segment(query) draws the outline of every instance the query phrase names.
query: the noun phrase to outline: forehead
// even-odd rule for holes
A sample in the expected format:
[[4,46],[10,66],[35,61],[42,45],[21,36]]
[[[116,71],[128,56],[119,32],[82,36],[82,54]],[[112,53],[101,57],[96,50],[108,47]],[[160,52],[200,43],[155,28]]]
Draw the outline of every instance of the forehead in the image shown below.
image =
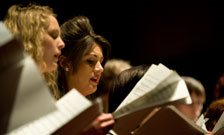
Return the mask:
[[48,28],[49,30],[54,29],[59,29],[59,25],[57,20],[54,16],[50,15],[49,18],[49,27]]
[[90,50],[86,55],[92,54],[96,54],[102,57],[103,57],[102,50],[101,46],[97,44],[94,42]]

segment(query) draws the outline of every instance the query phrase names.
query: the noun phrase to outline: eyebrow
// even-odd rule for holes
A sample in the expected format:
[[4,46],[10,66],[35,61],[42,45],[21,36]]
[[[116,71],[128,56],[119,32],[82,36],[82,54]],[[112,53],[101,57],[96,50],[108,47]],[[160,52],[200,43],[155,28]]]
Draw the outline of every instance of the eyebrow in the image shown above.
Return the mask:
[[92,56],[96,58],[100,58],[103,62],[104,58],[102,55],[102,57],[98,57],[98,55],[89,53],[89,54],[84,55],[87,56]]

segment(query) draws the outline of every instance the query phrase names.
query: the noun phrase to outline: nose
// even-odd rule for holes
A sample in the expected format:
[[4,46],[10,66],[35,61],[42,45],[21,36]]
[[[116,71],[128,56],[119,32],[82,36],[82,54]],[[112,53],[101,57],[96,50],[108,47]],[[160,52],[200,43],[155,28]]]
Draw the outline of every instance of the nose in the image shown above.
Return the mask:
[[95,67],[95,71],[96,69],[97,73],[102,73],[104,69],[101,63],[99,62],[98,61]]
[[59,40],[58,47],[60,50],[64,48],[65,47],[65,43],[64,42],[61,38],[60,36]]

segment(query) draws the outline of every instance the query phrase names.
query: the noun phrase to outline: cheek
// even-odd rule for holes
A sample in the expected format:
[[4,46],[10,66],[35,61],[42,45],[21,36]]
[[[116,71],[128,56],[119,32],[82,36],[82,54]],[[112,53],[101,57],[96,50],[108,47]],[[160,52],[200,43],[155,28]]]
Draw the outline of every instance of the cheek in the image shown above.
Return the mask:
[[56,49],[56,45],[52,39],[46,38],[45,38],[43,42],[43,48],[46,53],[52,52],[54,49],[55,47]]
[[86,72],[84,72],[84,73],[80,75],[81,81],[83,81],[83,84],[84,82],[86,86],[89,82],[90,78],[90,74]]
[[188,106],[184,104],[180,104],[182,105],[178,105],[177,108],[182,112],[187,112],[189,110],[189,106]]
[[49,62],[52,61],[53,54],[51,50],[51,49],[46,48],[42,48],[44,49],[43,52],[43,58],[45,62]]
[[81,78],[86,79],[88,78],[88,80],[91,76],[93,72],[93,70],[89,65],[84,63],[85,64],[82,64],[80,65],[77,73]]
[[52,44],[47,44],[49,45],[45,45],[44,50],[45,53],[50,54],[51,54],[51,51],[52,53],[54,49],[54,45]]
[[88,82],[89,78],[88,73],[84,71],[86,70],[83,68],[79,68],[82,69],[77,72],[78,73],[73,74],[74,80],[76,80],[76,83],[80,83],[78,85],[86,84]]
[[201,112],[203,108],[203,105],[197,105],[196,107],[197,111],[200,111]]

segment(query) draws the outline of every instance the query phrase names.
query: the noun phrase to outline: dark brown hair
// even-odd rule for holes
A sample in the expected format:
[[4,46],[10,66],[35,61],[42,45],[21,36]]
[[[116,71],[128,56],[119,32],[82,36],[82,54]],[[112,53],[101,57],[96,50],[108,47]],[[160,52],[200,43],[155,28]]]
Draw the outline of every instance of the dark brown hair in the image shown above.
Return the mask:
[[[108,40],[101,36],[96,34],[95,33],[92,27],[88,18],[84,16],[78,16],[67,21],[63,24],[61,26],[62,41],[63,40],[65,44],[65,48],[62,49],[62,56],[66,57],[67,61],[71,63],[72,68],[72,72],[77,72],[81,60],[84,55],[90,52],[95,42],[97,44],[102,48],[104,60],[102,64],[103,66],[107,60],[110,56],[111,46]],[[67,84],[66,86],[65,69],[59,65],[58,74],[58,86],[63,96],[68,91]]]
[[214,100],[215,100],[219,99],[224,98],[224,74],[222,74],[218,79],[215,85],[214,90]]
[[130,92],[134,87],[138,81],[142,78],[148,69],[150,67],[147,65],[142,65],[138,66],[132,67],[126,70],[122,71],[119,75],[115,77],[112,82],[109,95],[109,112],[114,112],[116,109],[125,98]]

